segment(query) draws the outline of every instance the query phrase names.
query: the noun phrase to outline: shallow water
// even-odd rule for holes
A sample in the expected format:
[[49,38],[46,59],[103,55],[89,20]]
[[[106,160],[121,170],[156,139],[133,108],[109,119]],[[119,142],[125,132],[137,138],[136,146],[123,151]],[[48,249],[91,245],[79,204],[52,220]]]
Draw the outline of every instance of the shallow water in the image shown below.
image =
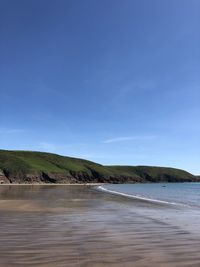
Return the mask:
[[145,184],[108,184],[103,186],[103,188],[130,196],[134,196],[143,199],[151,200],[159,202],[175,204],[180,204],[192,207],[196,207],[200,208],[200,183],[147,183]]
[[143,266],[181,266],[200,266],[200,237],[182,225],[179,225],[176,214],[184,216],[185,209],[162,205],[136,200],[132,200],[97,191],[92,188],[84,186],[35,186],[0,186],[0,267],[17,267],[32,266],[47,267],[81,266],[85,267],[114,266],[138,267]]

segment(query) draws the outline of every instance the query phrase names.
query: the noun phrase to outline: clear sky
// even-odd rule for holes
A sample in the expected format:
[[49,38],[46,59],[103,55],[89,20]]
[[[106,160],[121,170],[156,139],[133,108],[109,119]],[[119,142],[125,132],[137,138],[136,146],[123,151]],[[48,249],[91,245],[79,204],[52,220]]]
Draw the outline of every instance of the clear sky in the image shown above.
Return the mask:
[[47,151],[72,156],[84,158],[104,164],[153,165],[183,168],[194,173],[200,174],[200,0],[53,0],[0,0],[0,148]]

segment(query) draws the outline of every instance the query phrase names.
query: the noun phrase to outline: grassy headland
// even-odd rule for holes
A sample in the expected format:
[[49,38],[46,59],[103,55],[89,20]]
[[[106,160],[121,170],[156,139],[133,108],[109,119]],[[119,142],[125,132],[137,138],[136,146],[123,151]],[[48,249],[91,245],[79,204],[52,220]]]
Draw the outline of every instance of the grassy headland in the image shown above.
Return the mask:
[[43,152],[21,151],[16,151],[0,150],[0,183],[120,183],[151,182],[175,182],[198,181],[200,179],[193,175],[185,171],[179,169],[159,167],[139,166],[105,166],[86,160],[75,158],[62,156],[50,153]]

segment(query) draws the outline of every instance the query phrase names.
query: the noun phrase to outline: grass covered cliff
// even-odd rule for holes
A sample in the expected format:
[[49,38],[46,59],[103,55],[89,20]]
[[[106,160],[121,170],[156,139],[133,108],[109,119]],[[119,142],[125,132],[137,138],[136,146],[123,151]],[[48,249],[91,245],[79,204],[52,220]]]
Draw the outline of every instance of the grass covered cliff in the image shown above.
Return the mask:
[[0,150],[0,183],[120,183],[151,182],[177,182],[198,181],[200,179],[193,175],[185,171],[173,168],[172,168],[141,166],[105,166],[86,160],[62,156],[54,154],[42,152],[22,151],[14,151]]

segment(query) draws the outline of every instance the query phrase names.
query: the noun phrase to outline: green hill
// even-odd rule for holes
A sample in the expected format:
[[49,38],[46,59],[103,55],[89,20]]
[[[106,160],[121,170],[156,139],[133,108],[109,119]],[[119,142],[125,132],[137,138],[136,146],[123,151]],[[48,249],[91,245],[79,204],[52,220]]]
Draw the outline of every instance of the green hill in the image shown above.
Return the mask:
[[185,171],[179,169],[159,167],[137,166],[105,166],[89,161],[70,157],[66,157],[54,154],[42,152],[22,151],[16,151],[0,150],[0,183],[124,183],[147,182],[173,182],[196,181],[200,179]]

